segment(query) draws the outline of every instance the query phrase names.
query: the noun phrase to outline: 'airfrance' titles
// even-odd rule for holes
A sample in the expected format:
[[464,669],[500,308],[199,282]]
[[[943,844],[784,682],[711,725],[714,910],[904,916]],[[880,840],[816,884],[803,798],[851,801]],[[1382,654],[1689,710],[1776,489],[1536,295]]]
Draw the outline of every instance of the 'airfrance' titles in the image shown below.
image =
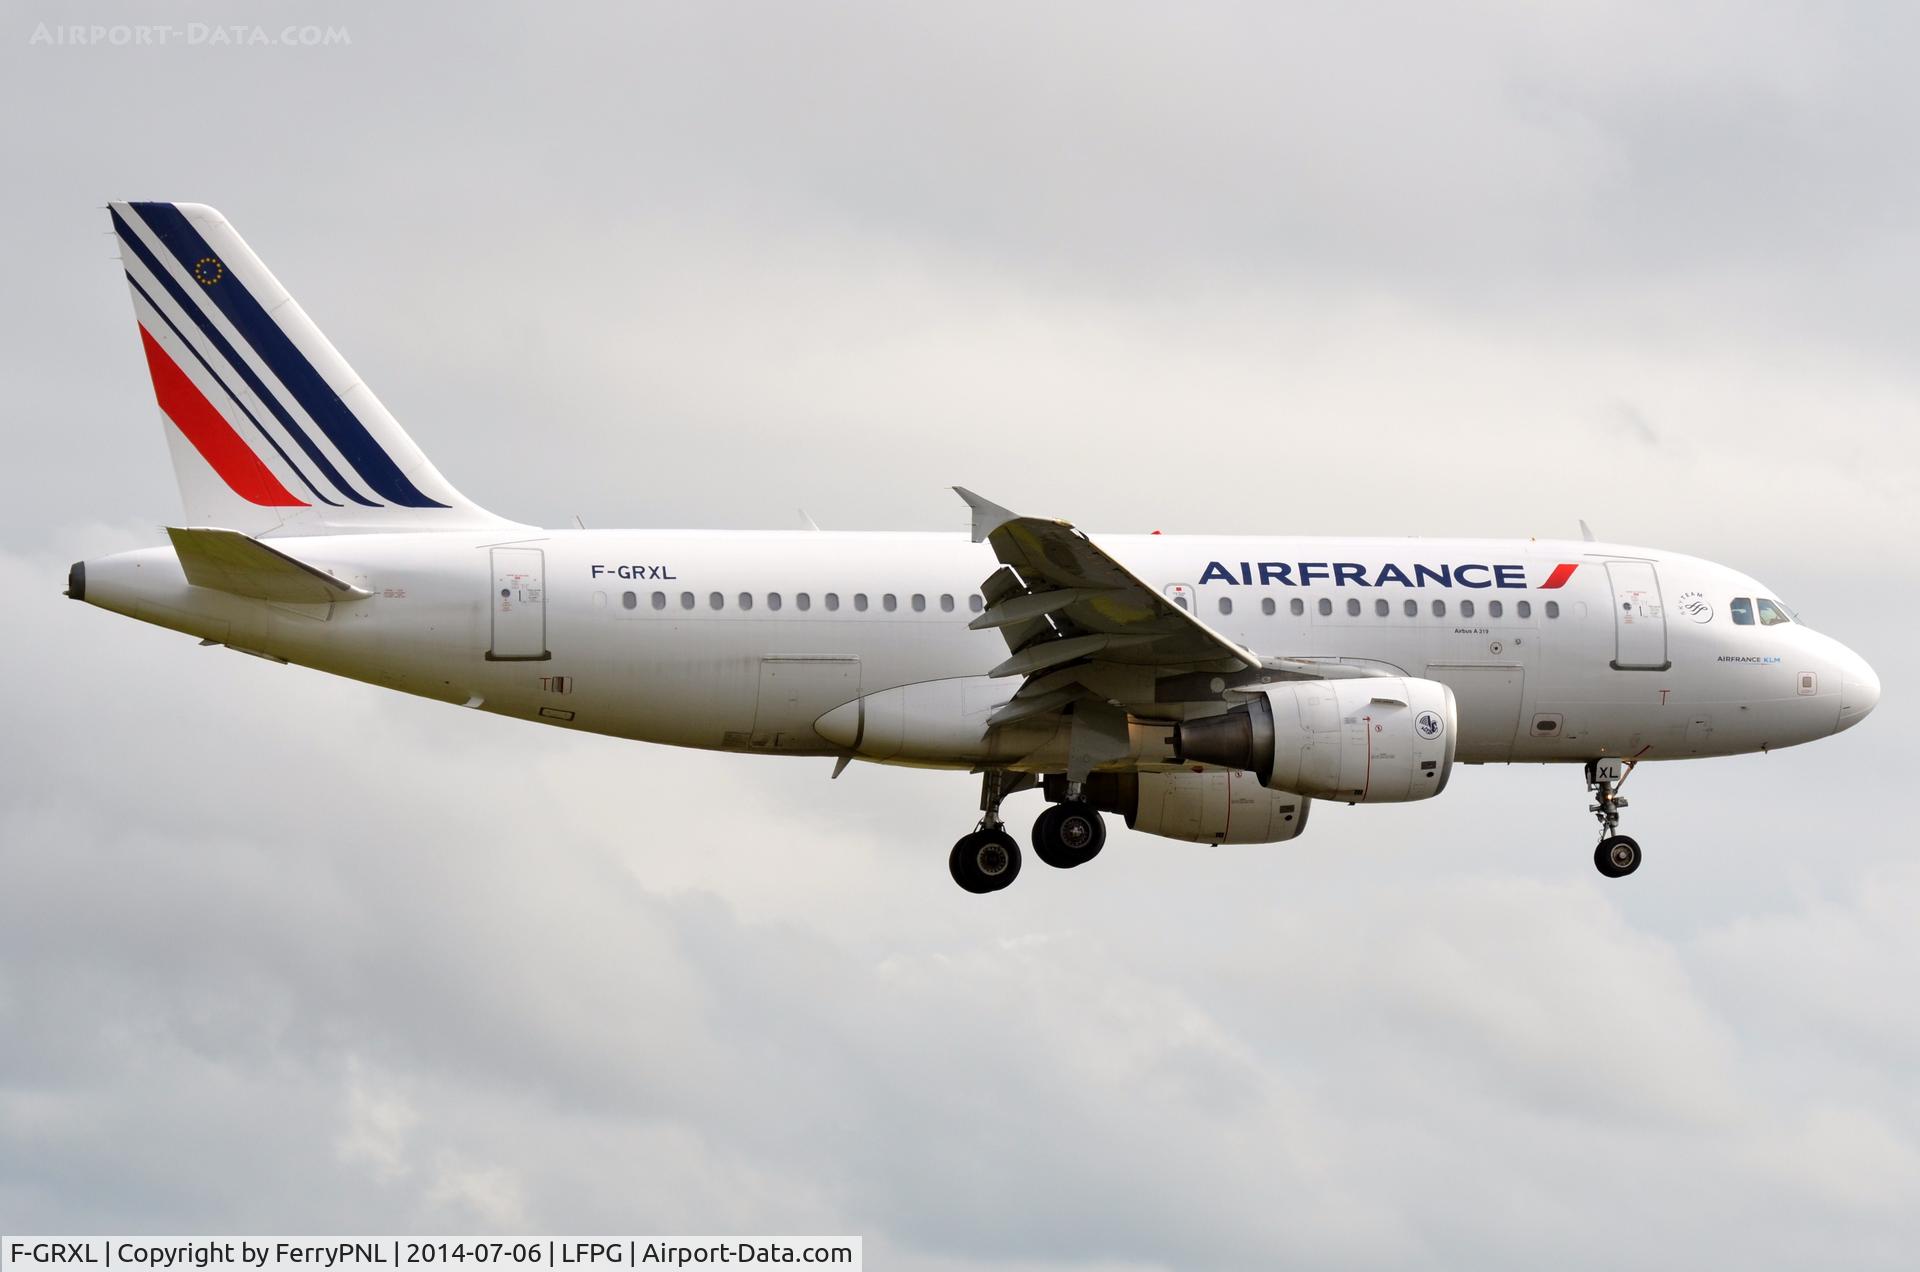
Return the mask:
[[[1391,563],[1375,567],[1353,562],[1210,562],[1200,577],[1199,584],[1218,582],[1231,585],[1301,587],[1327,583],[1337,587],[1444,587],[1528,589],[1524,565],[1511,564],[1398,565]],[[1561,588],[1577,567],[1575,563],[1558,564],[1540,587],[1544,590]]]

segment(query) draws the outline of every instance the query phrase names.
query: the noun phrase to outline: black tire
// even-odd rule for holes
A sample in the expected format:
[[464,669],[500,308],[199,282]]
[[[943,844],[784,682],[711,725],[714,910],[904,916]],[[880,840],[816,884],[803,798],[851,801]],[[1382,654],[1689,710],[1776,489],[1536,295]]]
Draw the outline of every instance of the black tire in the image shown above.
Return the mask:
[[949,868],[954,881],[969,893],[982,894],[1000,890],[1010,885],[1017,876],[1021,866],[1021,852],[1016,842],[1002,830],[973,832],[959,840],[950,853]]
[[1077,867],[1093,859],[1104,846],[1106,834],[1103,820],[1097,810],[1084,802],[1068,802],[1049,806],[1035,821],[1031,841],[1036,855],[1049,866],[1064,869]]
[[1627,836],[1614,836],[1602,840],[1596,848],[1594,858],[1596,868],[1605,876],[1611,878],[1621,878],[1633,873],[1641,865],[1642,853],[1637,841]]

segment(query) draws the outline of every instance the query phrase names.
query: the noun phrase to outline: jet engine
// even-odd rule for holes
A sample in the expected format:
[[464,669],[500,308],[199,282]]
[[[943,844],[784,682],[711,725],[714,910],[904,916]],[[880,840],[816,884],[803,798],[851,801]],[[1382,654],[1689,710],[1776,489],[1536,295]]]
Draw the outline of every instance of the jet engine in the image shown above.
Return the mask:
[[1130,829],[1187,842],[1218,844],[1280,843],[1298,837],[1307,822],[1311,801],[1300,794],[1267,790],[1246,774],[1217,770],[1091,774],[1083,789],[1084,798],[1102,810],[1122,814]]
[[1456,707],[1452,690],[1439,682],[1417,678],[1365,678],[1301,681],[1257,687],[1249,701],[1224,713],[1183,723],[1175,730],[1174,753],[1177,760],[1251,772],[1269,789],[1353,803],[1400,802],[1431,798],[1446,787],[1455,753]]

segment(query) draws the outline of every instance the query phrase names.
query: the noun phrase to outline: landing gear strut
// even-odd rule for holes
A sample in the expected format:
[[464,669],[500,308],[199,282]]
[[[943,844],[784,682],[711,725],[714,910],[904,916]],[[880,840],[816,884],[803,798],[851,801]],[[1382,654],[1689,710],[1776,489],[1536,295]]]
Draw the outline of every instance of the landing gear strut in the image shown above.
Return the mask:
[[969,892],[979,894],[997,891],[1010,885],[1017,876],[1021,866],[1021,852],[1017,843],[1005,829],[999,813],[1000,805],[1005,796],[1035,784],[1031,774],[1016,774],[1003,770],[987,770],[982,776],[981,819],[975,831],[962,837],[951,850],[949,861],[950,872],[956,883]]
[[1605,877],[1618,878],[1631,874],[1639,867],[1642,857],[1640,846],[1634,838],[1616,833],[1620,818],[1619,811],[1628,805],[1617,793],[1634,766],[1635,761],[1607,758],[1587,762],[1585,773],[1588,789],[1595,794],[1596,802],[1589,808],[1600,824],[1602,837],[1593,854],[1596,867]]

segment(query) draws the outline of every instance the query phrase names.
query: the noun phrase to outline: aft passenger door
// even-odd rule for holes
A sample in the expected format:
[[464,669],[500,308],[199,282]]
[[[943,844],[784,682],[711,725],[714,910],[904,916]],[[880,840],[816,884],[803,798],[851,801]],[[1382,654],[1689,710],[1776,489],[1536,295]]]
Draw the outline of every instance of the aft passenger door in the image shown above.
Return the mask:
[[1614,561],[1606,564],[1613,590],[1616,639],[1616,653],[1611,665],[1616,670],[1667,670],[1671,665],[1667,653],[1667,637],[1664,607],[1654,565],[1649,562]]
[[543,574],[544,553],[541,549],[495,548],[491,552],[493,586],[491,596],[491,645],[486,657],[488,661],[537,661],[551,658],[546,645],[546,611]]

